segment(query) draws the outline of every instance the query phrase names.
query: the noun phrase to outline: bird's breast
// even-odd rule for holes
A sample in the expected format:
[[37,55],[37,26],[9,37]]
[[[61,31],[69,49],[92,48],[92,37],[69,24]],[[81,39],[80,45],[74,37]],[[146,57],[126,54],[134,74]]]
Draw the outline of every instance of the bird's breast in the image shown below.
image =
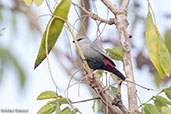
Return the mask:
[[91,46],[82,46],[81,49],[89,66],[90,68],[95,70],[98,69],[102,69],[104,66],[104,61],[103,63],[104,58],[103,55],[98,52],[90,47]]

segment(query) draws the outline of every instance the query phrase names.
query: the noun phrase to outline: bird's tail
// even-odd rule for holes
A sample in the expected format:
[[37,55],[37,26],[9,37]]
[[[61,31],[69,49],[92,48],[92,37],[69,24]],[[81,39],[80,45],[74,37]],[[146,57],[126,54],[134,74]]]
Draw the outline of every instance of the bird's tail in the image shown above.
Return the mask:
[[118,70],[114,67],[115,68],[112,68],[110,72],[114,73],[114,74],[123,80],[125,80],[125,76]]
[[109,60],[105,59],[104,60],[104,69],[110,72],[111,72],[123,80],[125,80],[125,76],[118,70],[116,68]]

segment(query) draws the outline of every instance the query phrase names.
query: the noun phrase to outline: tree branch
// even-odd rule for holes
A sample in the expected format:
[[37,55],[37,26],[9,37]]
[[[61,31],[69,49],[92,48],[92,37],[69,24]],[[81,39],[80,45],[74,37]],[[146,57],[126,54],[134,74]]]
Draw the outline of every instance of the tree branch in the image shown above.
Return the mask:
[[127,10],[129,2],[129,0],[123,0],[122,2],[121,9]]
[[116,15],[118,10],[115,4],[113,4],[108,0],[101,0],[108,8],[109,9],[110,9],[112,13]]
[[103,23],[110,24],[108,25],[116,24],[116,22],[115,18],[112,18],[109,20],[104,19],[93,13],[87,10],[83,7],[79,5],[72,2],[72,4],[76,6],[86,13],[88,16],[95,20],[97,20]]
[[[86,12],[80,9],[80,17],[79,14],[77,14],[80,18],[80,22],[79,29],[77,35],[77,36],[80,35],[86,35],[89,24],[89,17],[84,15],[86,15]],[[81,0],[80,6],[81,8],[83,5],[85,10],[90,8],[90,3],[89,2],[91,1],[87,0]],[[74,6],[73,2],[72,3]]]
[[[115,16],[117,21],[116,26],[118,30],[120,38],[120,43],[122,47],[123,59],[124,68],[126,76],[127,76],[127,80],[134,82],[134,78],[132,66],[130,54],[130,50],[129,37],[127,30],[126,30],[128,25],[127,16],[127,10],[129,2],[129,0],[123,0],[121,7],[122,8],[118,10],[115,5],[114,5],[108,0],[101,0],[112,12]],[[129,108],[130,114],[134,114],[138,113],[137,108],[136,90],[136,88],[134,84],[127,82],[128,92],[128,98]]]
[[128,110],[127,109],[123,104],[121,97],[121,87],[122,81],[121,79],[118,83],[117,96],[117,98],[115,98],[113,103],[111,104],[114,104],[119,107],[124,114],[128,114]]
[[90,82],[90,86],[97,92],[102,101],[108,108],[110,113],[113,114],[122,114],[122,112],[112,105],[112,101],[114,100],[110,93],[108,93],[110,92],[103,89],[104,87],[104,86],[95,76],[92,80],[92,82]]

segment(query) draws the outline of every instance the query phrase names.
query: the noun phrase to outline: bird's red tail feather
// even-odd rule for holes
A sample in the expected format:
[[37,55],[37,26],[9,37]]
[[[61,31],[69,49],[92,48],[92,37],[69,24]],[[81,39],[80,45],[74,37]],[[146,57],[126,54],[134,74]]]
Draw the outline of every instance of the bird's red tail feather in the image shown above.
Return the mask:
[[125,80],[125,76],[118,70],[116,68],[109,60],[105,59],[104,60],[104,67],[105,65],[104,69],[110,72],[111,72],[123,80]]

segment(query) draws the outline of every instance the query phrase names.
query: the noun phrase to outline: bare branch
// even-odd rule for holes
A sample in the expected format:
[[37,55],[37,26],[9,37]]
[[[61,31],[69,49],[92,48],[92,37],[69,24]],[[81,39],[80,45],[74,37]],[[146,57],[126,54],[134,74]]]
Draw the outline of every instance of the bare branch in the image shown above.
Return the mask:
[[[124,68],[127,78],[127,80],[134,82],[134,78],[132,66],[130,52],[129,35],[126,29],[127,29],[128,24],[127,17],[127,10],[129,2],[129,0],[123,0],[122,4],[121,9],[118,10],[115,5],[114,5],[108,0],[101,0],[113,13],[115,16],[117,20],[117,22],[116,26],[118,30],[120,38],[120,43],[122,47],[122,51],[123,57]],[[136,89],[135,85],[129,82],[127,82],[128,92],[128,98],[129,108],[130,114],[137,114],[137,104],[136,93]]]
[[129,2],[129,0],[123,0],[121,7],[121,9],[127,10]]
[[93,19],[96,20],[97,20],[103,23],[110,24],[108,25],[116,24],[116,22],[114,18],[112,18],[109,20],[104,19],[93,13],[87,10],[83,7],[79,5],[72,2],[72,4],[76,6],[82,10],[89,16]]
[[[80,30],[79,28],[77,35],[86,35],[89,24],[89,18],[90,17],[86,16],[83,15],[87,15],[86,14],[83,10],[80,9],[81,14],[80,12],[81,16],[79,16],[79,17],[84,16],[82,19],[81,17],[80,20],[80,26],[79,24],[80,28],[79,26]],[[84,6],[85,9],[89,9],[90,7],[90,3],[89,2],[91,1],[87,0],[81,0],[81,4],[80,2],[81,6]],[[77,15],[79,15],[78,13]]]
[[110,9],[112,13],[116,15],[118,10],[115,4],[113,4],[108,0],[101,0],[108,8],[109,9]]
[[[93,100],[97,100],[101,98],[98,97],[97,98],[93,98],[84,100],[72,102],[70,103],[73,104],[80,103],[89,101]],[[62,104],[66,104],[68,103],[64,103]]]
[[121,95],[121,88],[122,80],[120,80],[118,84],[117,95],[117,99],[116,97],[112,103],[114,105],[118,106],[124,114],[128,114],[129,113],[128,110],[122,102]]
[[120,112],[116,107],[112,106],[113,97],[110,95],[109,91],[104,91],[103,89],[104,87],[102,83],[95,77],[94,76],[91,82],[90,81],[90,85],[99,95],[99,96],[104,104],[108,107],[110,113],[113,114],[121,114],[121,110]]

